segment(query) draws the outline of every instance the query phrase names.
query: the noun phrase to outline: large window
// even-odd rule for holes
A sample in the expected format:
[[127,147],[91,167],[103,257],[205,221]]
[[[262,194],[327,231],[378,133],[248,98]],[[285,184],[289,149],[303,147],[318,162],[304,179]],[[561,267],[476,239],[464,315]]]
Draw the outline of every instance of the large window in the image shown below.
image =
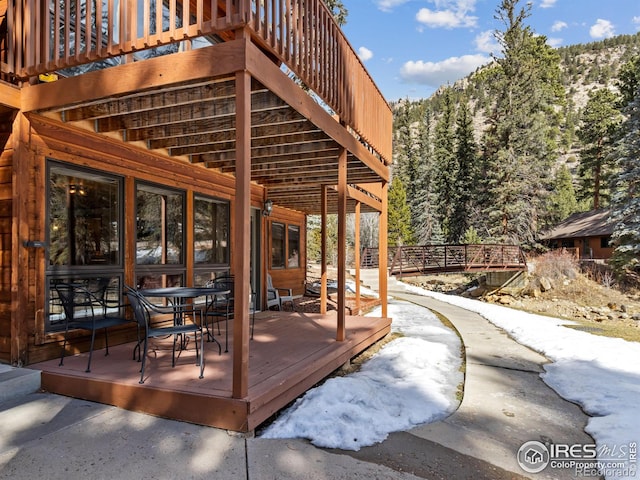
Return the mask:
[[229,243],[230,227],[230,213],[229,202],[202,196],[194,196],[194,285],[201,285],[221,274],[228,274],[230,266],[230,247]]
[[119,234],[121,229],[120,210],[120,180],[114,177],[75,169],[56,164],[51,164],[49,174],[49,262],[52,267],[60,267],[102,265],[117,265],[121,263],[121,246],[119,240]]
[[49,299],[45,317],[45,332],[52,332],[62,327],[62,309],[54,286],[59,283],[73,283],[83,285],[97,296],[118,302],[121,289],[124,269],[122,250],[122,204],[122,178],[107,173],[75,167],[50,160],[48,164],[47,221],[48,264],[46,270],[46,293]]
[[167,286],[183,285],[185,269],[184,258],[184,207],[185,197],[184,192],[169,189],[151,184],[139,183],[136,190],[136,267],[137,285],[141,288],[153,288]]

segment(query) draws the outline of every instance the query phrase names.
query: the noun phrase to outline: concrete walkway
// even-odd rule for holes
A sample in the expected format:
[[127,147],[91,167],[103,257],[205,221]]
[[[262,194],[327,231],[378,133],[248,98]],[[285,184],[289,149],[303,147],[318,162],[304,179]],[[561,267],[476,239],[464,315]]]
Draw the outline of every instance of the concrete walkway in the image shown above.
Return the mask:
[[[477,314],[425,297],[410,294],[397,287],[392,293],[396,298],[413,302],[438,312],[447,317],[459,331],[466,348],[466,374],[464,399],[459,409],[444,421],[419,427],[409,432],[394,433],[383,443],[354,452],[318,449],[303,440],[271,440],[234,435],[221,430],[157,418],[104,405],[43,393],[33,393],[0,403],[0,479],[152,478],[161,479],[195,478],[246,479],[458,479],[491,480],[525,478],[516,461],[516,453],[522,443],[531,440],[549,440],[559,443],[593,443],[583,430],[587,417],[574,405],[561,399],[539,379],[539,374],[546,359],[515,342]],[[529,477],[535,479],[571,478],[569,472],[547,471]]]

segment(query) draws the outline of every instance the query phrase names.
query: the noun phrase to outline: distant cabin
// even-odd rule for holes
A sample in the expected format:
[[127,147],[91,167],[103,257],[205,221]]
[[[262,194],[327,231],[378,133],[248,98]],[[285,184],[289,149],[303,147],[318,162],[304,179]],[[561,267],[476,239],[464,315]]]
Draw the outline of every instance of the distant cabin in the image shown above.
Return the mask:
[[612,257],[614,248],[611,244],[611,240],[614,224],[609,222],[611,212],[608,208],[586,212],[582,212],[573,214],[548,231],[543,233],[540,237],[540,242],[552,249],[566,248],[575,250],[578,258],[583,259],[606,260]]

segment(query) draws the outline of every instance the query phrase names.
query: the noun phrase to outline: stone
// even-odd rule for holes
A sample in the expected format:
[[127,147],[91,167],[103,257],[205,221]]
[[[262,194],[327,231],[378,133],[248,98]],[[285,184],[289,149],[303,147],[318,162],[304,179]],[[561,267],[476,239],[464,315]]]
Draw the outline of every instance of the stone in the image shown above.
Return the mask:
[[552,285],[550,280],[546,277],[542,277],[539,279],[540,287],[541,291],[544,292],[549,291],[552,289]]

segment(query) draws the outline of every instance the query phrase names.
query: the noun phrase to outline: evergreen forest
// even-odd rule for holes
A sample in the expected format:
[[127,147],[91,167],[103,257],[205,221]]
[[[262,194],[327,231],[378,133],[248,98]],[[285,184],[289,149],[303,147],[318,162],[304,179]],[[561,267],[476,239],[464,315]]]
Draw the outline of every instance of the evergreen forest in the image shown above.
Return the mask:
[[540,234],[575,212],[611,208],[614,225],[615,264],[621,268],[636,268],[640,249],[640,34],[619,36],[598,42],[555,48],[548,46],[546,37],[536,34],[527,23],[532,5],[517,0],[500,0],[494,15],[502,27],[494,34],[502,50],[491,63],[452,85],[443,86],[429,98],[414,101],[404,100],[392,104],[394,115],[394,157],[393,178],[389,190],[389,245],[489,242],[519,244],[530,249],[541,248],[537,241]]

